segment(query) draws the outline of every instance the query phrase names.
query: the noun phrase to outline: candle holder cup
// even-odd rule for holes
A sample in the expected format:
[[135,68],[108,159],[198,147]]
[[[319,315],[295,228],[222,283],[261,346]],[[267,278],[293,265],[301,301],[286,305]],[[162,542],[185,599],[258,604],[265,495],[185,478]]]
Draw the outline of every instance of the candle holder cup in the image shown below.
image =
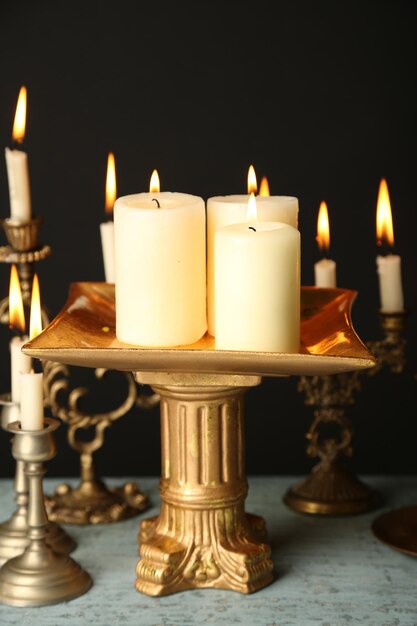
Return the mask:
[[36,431],[22,430],[19,422],[14,422],[8,425],[8,430],[13,436],[12,453],[17,462],[23,463],[29,486],[28,517],[28,544],[22,554],[7,561],[0,569],[0,602],[10,605],[23,607],[48,605],[72,599],[86,592],[92,584],[91,578],[71,557],[56,552],[46,543],[48,521],[44,504],[42,481],[44,473],[43,463],[53,458],[56,453],[56,447],[52,432],[59,426],[59,421],[45,417],[44,428]]
[[[0,220],[2,226],[5,232],[9,245],[5,246],[0,246],[0,262],[10,264],[16,264],[22,291],[22,298],[25,305],[30,306],[32,284],[34,272],[34,264],[50,256],[52,251],[49,245],[39,245],[39,232],[43,219],[41,216],[36,216],[27,222],[23,222],[10,218]],[[7,325],[9,324],[9,305],[8,296],[0,302],[0,322]],[[42,306],[42,314],[44,325],[48,324],[48,314],[46,308]]]
[[244,393],[261,382],[263,376],[309,375],[336,373],[373,367],[375,360],[351,327],[350,310],[355,291],[301,288],[301,350],[295,354],[216,350],[213,337],[206,335],[193,345],[174,348],[143,348],[121,343],[115,336],[114,286],[104,283],[75,283],[72,287],[65,307],[47,330],[24,346],[23,351],[31,356],[64,364],[104,367],[134,372],[138,382],[150,385],[160,397],[162,477],[160,482],[161,510],[158,516],[142,521],[139,534],[140,558],[137,568],[136,589],[148,595],[161,596],[188,589],[217,588],[249,593],[268,585],[273,579],[273,569],[264,520],[258,516],[244,512],[247,487],[244,465]]
[[[14,485],[16,508],[10,518],[0,523],[0,564],[22,553],[29,543],[28,532],[28,483],[25,471],[25,463],[19,459],[16,463]],[[55,551],[67,555],[75,549],[76,544],[72,537],[66,533],[62,527],[53,522],[49,522],[46,529],[46,541]],[[0,398],[1,413],[0,418],[0,425],[3,430],[9,432],[8,424],[18,420],[20,416],[19,406],[11,401],[10,394],[3,394]]]

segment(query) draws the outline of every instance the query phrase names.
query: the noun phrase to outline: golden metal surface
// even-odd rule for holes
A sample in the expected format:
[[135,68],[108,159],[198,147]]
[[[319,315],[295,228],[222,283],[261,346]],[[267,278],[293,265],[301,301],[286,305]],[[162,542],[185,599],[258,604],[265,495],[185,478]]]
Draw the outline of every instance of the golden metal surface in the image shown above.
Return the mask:
[[375,536],[381,541],[390,547],[394,549],[412,556],[417,556],[417,506],[408,506],[385,513],[376,518],[372,525],[372,530]]
[[13,435],[12,453],[15,459],[25,464],[25,471],[29,484],[28,519],[28,545],[22,554],[7,561],[0,569],[0,602],[14,606],[39,606],[53,604],[74,598],[86,592],[92,584],[91,578],[70,556],[56,553],[46,542],[48,520],[44,503],[42,481],[44,472],[43,463],[56,455],[56,445],[52,433],[59,425],[59,421],[45,417],[45,427],[38,431],[21,430],[19,421],[9,424],[8,429]]
[[[43,364],[44,376],[44,397],[54,416],[58,417],[68,425],[67,436],[69,444],[80,456],[80,483],[75,489],[66,484],[60,484],[54,494],[46,497],[45,501],[49,519],[56,522],[81,525],[117,522],[137,515],[149,507],[147,495],[143,494],[136,483],[129,482],[117,488],[109,488],[97,475],[93,454],[103,446],[105,430],[115,421],[127,413],[137,402],[137,388],[132,374],[126,372],[127,390],[126,397],[118,407],[105,413],[87,414],[80,409],[79,403],[88,393],[87,389],[78,387],[69,391],[70,372],[67,367],[46,360]],[[96,434],[88,441],[77,438],[77,433],[92,428]],[[97,379],[102,379],[106,372],[103,368],[95,371]]]
[[[141,559],[137,565],[136,589],[154,597],[194,588],[218,588],[250,593],[272,582],[272,564],[269,547],[265,542],[265,527],[263,519],[244,512],[247,489],[244,465],[243,402],[245,387],[207,385],[203,375],[201,385],[196,380],[190,385],[156,383],[153,388],[161,397],[162,474],[160,486],[162,503],[160,516],[141,522],[139,539]],[[256,376],[248,385],[260,384]],[[155,373],[154,378],[158,382],[159,373]]]
[[[28,532],[28,483],[25,471],[25,462],[17,460],[14,483],[16,509],[10,518],[0,524],[0,564],[22,553],[29,543]],[[56,552],[67,554],[75,549],[76,543],[59,525],[53,522],[49,522],[46,529],[46,541]],[[0,398],[1,414],[0,420],[2,429],[7,431],[9,423],[19,419],[19,408],[17,404],[11,402],[9,394],[2,394]]]
[[43,332],[24,346],[23,351],[31,356],[72,365],[109,368],[126,371],[142,371],[247,374],[266,376],[327,374],[374,367],[375,361],[371,353],[358,337],[351,323],[350,312],[356,293],[350,290],[307,287],[301,288],[301,341],[300,352],[296,354],[216,350],[213,337],[206,335],[196,344],[174,348],[145,348],[121,343],[115,336],[115,318],[114,285],[97,282],[86,282],[72,284],[68,300],[61,312]]

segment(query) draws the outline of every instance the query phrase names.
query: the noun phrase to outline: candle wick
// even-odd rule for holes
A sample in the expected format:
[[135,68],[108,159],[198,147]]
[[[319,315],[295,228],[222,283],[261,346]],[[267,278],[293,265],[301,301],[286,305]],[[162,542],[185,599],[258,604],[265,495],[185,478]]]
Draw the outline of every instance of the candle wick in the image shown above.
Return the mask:
[[255,228],[250,226],[251,227],[247,227],[250,229],[254,231],[255,232],[257,232]]
[[153,198],[152,201],[155,201],[157,204],[158,208],[160,208],[160,204],[158,200],[155,198]]

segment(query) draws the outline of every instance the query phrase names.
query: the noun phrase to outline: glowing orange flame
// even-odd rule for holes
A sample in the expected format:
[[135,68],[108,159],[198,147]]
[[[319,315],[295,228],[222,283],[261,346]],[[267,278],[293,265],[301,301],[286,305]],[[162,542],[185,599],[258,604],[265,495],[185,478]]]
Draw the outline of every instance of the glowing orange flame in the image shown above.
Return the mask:
[[268,180],[265,176],[261,179],[259,194],[259,196],[270,196],[270,192]]
[[257,207],[254,192],[251,192],[250,195],[248,203],[247,216],[247,220],[248,222],[257,221]]
[[319,208],[317,224],[317,235],[316,239],[320,250],[328,250],[330,245],[330,233],[328,211],[326,203],[322,201]]
[[387,184],[384,178],[380,182],[377,204],[376,227],[377,242],[380,246],[384,239],[389,245],[394,246],[394,237],[392,215],[389,193]]
[[9,298],[9,324],[11,328],[16,328],[24,334],[26,326],[22,295],[19,277],[16,266],[12,263],[10,275]]
[[14,121],[12,134],[13,140],[19,143],[23,142],[25,136],[26,118],[27,98],[27,94],[26,87],[22,86],[19,93],[16,109]]
[[29,338],[32,339],[38,335],[42,332],[42,323],[41,306],[40,293],[39,282],[37,274],[35,273],[33,280],[31,299],[30,319],[29,334]]
[[106,184],[105,208],[105,212],[109,214],[113,211],[114,204],[117,196],[117,188],[116,179],[115,160],[114,155],[111,151],[108,155],[107,165]]
[[154,169],[151,176],[150,182],[150,186],[149,190],[152,194],[152,192],[159,193],[160,191],[160,181],[158,173],[156,169]]
[[250,165],[248,172],[247,183],[248,194],[252,193],[256,194],[257,190],[257,181],[255,171],[253,165]]

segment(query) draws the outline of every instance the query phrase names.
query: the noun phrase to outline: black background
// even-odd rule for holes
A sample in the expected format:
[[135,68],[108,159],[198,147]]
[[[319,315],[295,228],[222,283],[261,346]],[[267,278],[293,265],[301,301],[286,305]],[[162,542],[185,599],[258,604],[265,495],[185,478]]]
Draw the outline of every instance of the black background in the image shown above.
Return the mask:
[[[330,256],[337,261],[338,285],[359,292],[352,311],[355,328],[364,341],[379,338],[375,224],[377,192],[381,177],[387,178],[392,204],[397,253],[401,254],[405,299],[409,314],[407,332],[407,370],[397,377],[388,371],[363,380],[363,389],[349,413],[355,430],[353,469],[365,473],[413,473],[417,470],[416,370],[416,122],[417,102],[416,5],[410,0],[368,0],[360,2],[119,2],[35,2],[3,3],[0,12],[0,145],[9,145],[19,86],[28,88],[28,111],[25,147],[29,157],[33,212],[44,216],[42,241],[51,245],[54,255],[37,265],[43,299],[53,318],[64,304],[71,281],[104,280],[99,225],[104,218],[104,189],[107,152],[115,152],[119,195],[148,190],[151,171],[157,167],[163,190],[180,191],[203,196],[246,192],[247,167],[252,163],[259,179],[266,174],[274,195],[295,195],[299,198],[302,245],[302,284],[313,284],[313,263],[320,258],[315,239],[317,212],[321,199],[328,202],[332,239]],[[247,472],[251,474],[306,473],[313,463],[306,457],[304,433],[313,419],[294,378],[268,379],[246,395]],[[107,475],[158,475],[160,463],[158,410],[134,410],[114,424],[97,456],[100,473]],[[49,474],[69,475],[78,473],[77,456],[66,444],[66,426],[58,430],[60,453],[48,466]],[[116,406],[124,393],[123,376],[114,372],[106,385],[93,391],[94,408]],[[10,389],[9,328],[0,327],[0,393]],[[0,158],[0,204],[2,217],[10,214],[5,161]],[[1,475],[10,475],[13,469],[7,433],[0,435]],[[0,265],[0,297],[7,296],[10,267]],[[77,369],[73,377],[92,385],[93,371]]]

